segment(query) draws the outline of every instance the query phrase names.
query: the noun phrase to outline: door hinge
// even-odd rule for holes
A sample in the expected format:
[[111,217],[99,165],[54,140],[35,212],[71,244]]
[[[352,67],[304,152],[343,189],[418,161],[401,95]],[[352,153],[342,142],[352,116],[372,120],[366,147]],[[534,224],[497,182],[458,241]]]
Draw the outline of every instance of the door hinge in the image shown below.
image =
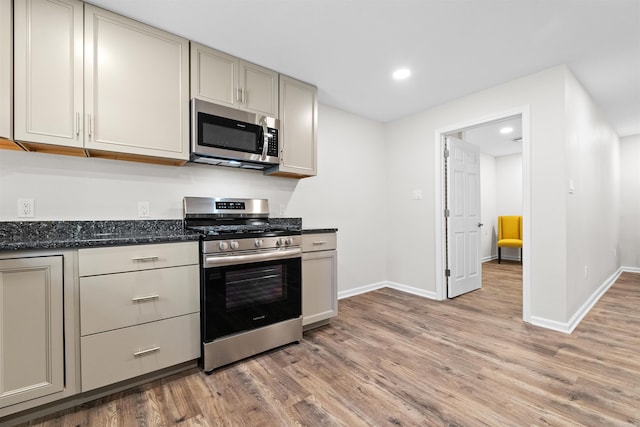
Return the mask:
[[450,216],[450,211],[449,209],[445,209],[444,212],[444,214],[445,218],[451,217]]
[[450,154],[450,153],[449,149],[445,148],[443,153],[444,157],[444,158],[448,158]]
[[449,277],[451,276],[451,272],[450,269],[445,269],[445,277]]

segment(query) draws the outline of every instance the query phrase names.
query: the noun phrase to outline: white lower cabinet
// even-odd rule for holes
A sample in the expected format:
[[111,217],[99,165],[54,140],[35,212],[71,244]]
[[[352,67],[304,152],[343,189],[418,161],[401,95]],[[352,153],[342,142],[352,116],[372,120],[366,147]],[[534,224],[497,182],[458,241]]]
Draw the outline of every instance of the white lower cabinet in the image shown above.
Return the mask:
[[302,236],[303,253],[302,258],[302,302],[303,327],[307,329],[327,323],[329,319],[338,315],[337,290],[337,266],[336,233],[320,233],[318,234],[306,234]]
[[78,256],[80,279],[81,358],[81,383],[83,392],[112,384],[161,369],[196,359],[200,356],[199,286],[198,243],[193,242],[80,249]]
[[63,256],[44,256],[7,259],[0,259],[0,408],[57,393],[61,393],[65,389],[64,343],[63,266]]
[[191,360],[199,357],[199,312],[163,320],[81,337],[82,374],[82,390],[87,391]]

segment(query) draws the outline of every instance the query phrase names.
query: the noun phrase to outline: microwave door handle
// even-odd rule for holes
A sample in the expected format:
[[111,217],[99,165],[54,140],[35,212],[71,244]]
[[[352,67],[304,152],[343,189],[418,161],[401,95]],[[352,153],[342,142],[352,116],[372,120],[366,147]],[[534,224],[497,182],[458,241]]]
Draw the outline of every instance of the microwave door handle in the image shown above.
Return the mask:
[[262,123],[262,127],[263,145],[262,151],[261,160],[264,161],[266,160],[269,141],[268,135],[269,135],[267,126],[265,121],[263,119]]

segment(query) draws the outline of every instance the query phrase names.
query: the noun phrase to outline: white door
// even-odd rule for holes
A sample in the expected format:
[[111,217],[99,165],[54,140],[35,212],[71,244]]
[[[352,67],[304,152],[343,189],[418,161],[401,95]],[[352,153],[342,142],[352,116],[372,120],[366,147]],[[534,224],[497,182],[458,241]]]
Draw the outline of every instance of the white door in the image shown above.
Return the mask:
[[447,238],[448,244],[447,257],[450,274],[447,285],[447,295],[449,299],[467,292],[478,289],[482,287],[480,255],[480,175],[479,152],[478,147],[453,137],[446,137],[446,143],[449,154],[447,161],[447,206],[449,213],[447,224]]

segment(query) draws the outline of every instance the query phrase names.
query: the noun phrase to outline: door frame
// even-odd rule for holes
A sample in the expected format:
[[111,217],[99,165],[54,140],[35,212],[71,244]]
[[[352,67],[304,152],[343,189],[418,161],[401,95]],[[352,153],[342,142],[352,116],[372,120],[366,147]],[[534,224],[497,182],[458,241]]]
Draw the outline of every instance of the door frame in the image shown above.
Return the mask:
[[523,150],[522,154],[523,194],[523,295],[522,307],[523,321],[530,323],[531,319],[531,243],[531,174],[530,108],[529,104],[512,109],[485,116],[469,119],[436,129],[434,137],[434,173],[436,196],[434,203],[435,234],[436,238],[435,245],[436,271],[435,276],[436,296],[439,301],[447,299],[445,270],[446,262],[445,256],[446,236],[446,230],[444,213],[445,199],[444,177],[445,173],[443,152],[445,135],[464,130],[480,125],[520,115],[522,122],[522,138]]

